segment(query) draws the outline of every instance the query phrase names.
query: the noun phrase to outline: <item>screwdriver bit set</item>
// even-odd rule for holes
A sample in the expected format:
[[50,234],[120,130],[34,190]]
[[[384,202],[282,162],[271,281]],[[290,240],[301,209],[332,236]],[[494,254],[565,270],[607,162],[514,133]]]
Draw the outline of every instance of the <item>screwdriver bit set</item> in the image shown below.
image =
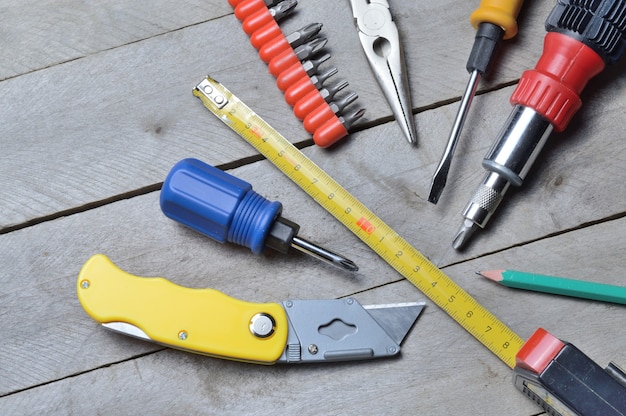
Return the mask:
[[276,79],[276,85],[284,95],[286,101],[293,109],[294,115],[301,120],[306,131],[311,134],[316,145],[326,148],[348,135],[348,130],[354,122],[364,115],[365,110],[361,108],[346,112],[346,108],[358,98],[356,92],[337,94],[349,84],[343,79],[332,84],[326,81],[338,72],[336,67],[321,69],[321,65],[330,59],[330,54],[323,52],[327,39],[318,35],[322,28],[322,23],[312,23],[288,35],[284,34],[278,22],[292,13],[297,4],[297,0],[228,0],[245,33],[249,36],[252,45],[258,52],[260,59],[268,65],[268,70]]

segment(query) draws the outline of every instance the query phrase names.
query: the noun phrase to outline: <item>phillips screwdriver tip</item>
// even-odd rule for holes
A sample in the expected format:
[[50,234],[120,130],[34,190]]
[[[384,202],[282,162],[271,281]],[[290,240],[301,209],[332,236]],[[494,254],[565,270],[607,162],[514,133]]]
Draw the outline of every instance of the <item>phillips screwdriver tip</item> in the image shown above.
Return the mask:
[[458,250],[462,249],[467,242],[475,231],[479,228],[477,224],[472,221],[468,219],[464,219],[463,223],[457,232],[453,241],[452,245],[454,249]]
[[298,236],[294,236],[292,242],[292,247],[304,253],[312,256],[328,263],[342,268],[349,271],[354,272],[359,270],[358,266],[350,259],[319,246]]

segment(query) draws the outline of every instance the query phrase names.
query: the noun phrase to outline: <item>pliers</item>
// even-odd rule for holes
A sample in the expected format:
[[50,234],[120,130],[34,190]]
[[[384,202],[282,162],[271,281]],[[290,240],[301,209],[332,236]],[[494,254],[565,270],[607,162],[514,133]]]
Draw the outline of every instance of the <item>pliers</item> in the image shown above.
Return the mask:
[[410,144],[414,144],[418,141],[412,111],[411,99],[404,56],[397,27],[392,18],[387,0],[350,0],[360,40],[365,53],[376,78],[389,104],[396,119],[400,124],[403,132]]

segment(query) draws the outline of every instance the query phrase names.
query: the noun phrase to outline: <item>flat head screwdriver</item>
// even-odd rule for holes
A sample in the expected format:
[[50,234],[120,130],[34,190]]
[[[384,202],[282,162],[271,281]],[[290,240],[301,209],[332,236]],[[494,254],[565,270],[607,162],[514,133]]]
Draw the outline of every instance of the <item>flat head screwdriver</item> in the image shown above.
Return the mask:
[[286,255],[292,248],[349,271],[357,271],[358,268],[354,262],[338,254],[317,245],[298,236],[299,225],[281,216],[282,204],[276,201],[269,201],[254,191],[250,184],[196,159],[183,159],[172,168],[164,182],[160,195],[160,206],[166,216],[187,226],[221,243],[230,242],[250,248],[253,253],[259,255],[268,247]]
[[470,74],[469,81],[461,99],[460,105],[444,152],[433,176],[428,201],[436,204],[446,184],[451,163],[467,114],[481,78],[487,71],[490,63],[502,39],[508,39],[514,37],[517,32],[517,26],[516,19],[522,4],[523,0],[508,1],[502,0],[482,0],[480,6],[470,15],[470,21],[477,31],[474,43],[466,68]]
[[462,248],[477,229],[484,228],[499,205],[510,186],[520,187],[553,130],[562,133],[582,104],[580,94],[590,79],[599,73],[608,65],[617,62],[622,56],[626,47],[626,0],[600,0],[589,2],[574,0],[559,0],[546,20],[546,34],[543,52],[534,69],[524,72],[510,100],[513,110],[496,140],[481,164],[487,173],[463,212],[464,220],[452,243],[455,249]]

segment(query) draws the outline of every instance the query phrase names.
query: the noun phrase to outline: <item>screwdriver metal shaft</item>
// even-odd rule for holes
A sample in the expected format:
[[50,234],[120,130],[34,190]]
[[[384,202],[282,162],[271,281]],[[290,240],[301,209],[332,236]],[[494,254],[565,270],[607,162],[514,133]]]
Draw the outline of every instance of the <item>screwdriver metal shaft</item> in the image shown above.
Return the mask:
[[291,246],[295,249],[333,265],[344,268],[349,271],[355,272],[358,271],[358,266],[353,261],[333,252],[323,248],[308,241],[301,237],[295,236],[293,238]]
[[470,75],[470,78],[465,91],[462,97],[459,108],[451,131],[450,136],[440,162],[433,176],[428,201],[435,204],[437,203],[446,183],[452,160],[457,145],[472,101],[481,77],[481,73],[477,70],[473,70]]
[[517,32],[516,19],[522,4],[522,0],[509,1],[497,0],[482,0],[480,6],[470,15],[470,21],[477,29],[476,37],[466,67],[470,75],[469,81],[462,97],[458,111],[445,149],[432,179],[428,200],[432,203],[437,203],[446,184],[453,156],[461,134],[465,121],[479,82],[481,78],[487,71],[492,59],[502,40],[512,38]]

